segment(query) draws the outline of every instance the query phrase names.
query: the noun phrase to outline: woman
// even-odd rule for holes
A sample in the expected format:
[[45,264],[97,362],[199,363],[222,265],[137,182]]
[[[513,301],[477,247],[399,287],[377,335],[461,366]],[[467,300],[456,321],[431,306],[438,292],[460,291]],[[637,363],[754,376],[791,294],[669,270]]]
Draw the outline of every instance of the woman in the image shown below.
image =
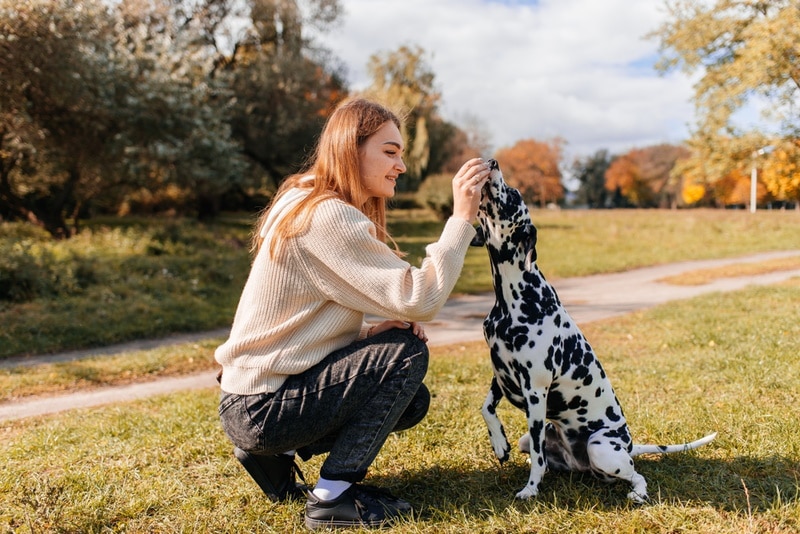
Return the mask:
[[[377,526],[412,509],[409,503],[380,489],[360,484],[390,432],[414,427],[427,413],[430,395],[422,383],[428,364],[427,338],[419,322],[431,320],[444,304],[458,278],[471,240],[481,191],[490,171],[480,158],[467,161],[453,179],[453,213],[437,242],[427,246],[427,256],[419,268],[411,266],[386,244],[385,204],[394,194],[397,179],[405,170],[399,119],[386,108],[361,98],[342,104],[329,118],[307,170],[284,181],[269,209],[258,220],[254,236],[255,257],[233,323],[229,339],[216,350],[215,357],[222,366],[220,413],[223,428],[235,446],[234,454],[270,498],[278,501],[303,495],[295,480],[295,453],[306,460],[314,454],[328,453],[315,488],[307,494],[305,520],[310,529],[325,526]],[[365,313],[391,319],[375,324],[364,323]]]

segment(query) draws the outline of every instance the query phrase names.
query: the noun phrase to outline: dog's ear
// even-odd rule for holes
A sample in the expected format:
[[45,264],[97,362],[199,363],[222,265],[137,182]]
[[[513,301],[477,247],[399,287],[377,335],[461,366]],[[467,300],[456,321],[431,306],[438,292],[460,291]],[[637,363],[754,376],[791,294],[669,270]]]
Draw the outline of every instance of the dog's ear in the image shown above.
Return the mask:
[[471,240],[470,246],[477,247],[481,247],[485,245],[485,236],[483,230],[481,226],[476,226],[476,233],[475,237]]
[[537,258],[536,248],[537,238],[537,231],[535,226],[531,224],[526,227],[525,238],[525,244],[527,252],[525,262],[525,267],[526,271],[530,271],[531,267]]

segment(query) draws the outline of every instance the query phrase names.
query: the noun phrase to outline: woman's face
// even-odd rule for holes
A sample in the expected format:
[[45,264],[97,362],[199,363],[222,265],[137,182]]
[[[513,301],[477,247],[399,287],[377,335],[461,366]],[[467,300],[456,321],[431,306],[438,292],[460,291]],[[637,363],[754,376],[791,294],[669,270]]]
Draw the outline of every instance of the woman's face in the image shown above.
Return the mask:
[[396,181],[399,175],[406,171],[406,167],[402,159],[404,148],[401,133],[392,121],[387,121],[370,137],[364,143],[359,150],[361,177],[364,185],[370,196],[382,198],[389,198],[394,196],[395,192]]

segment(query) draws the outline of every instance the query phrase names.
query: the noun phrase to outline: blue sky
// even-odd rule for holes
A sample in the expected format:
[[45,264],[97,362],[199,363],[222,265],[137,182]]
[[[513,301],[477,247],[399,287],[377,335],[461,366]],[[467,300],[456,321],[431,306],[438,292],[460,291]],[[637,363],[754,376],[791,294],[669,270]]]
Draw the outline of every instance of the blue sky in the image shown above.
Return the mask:
[[442,111],[446,118],[458,124],[475,116],[490,134],[495,149],[525,138],[544,140],[559,136],[567,141],[566,157],[587,156],[602,148],[617,153],[662,142],[679,143],[688,136],[688,125],[693,122],[692,81],[680,71],[661,76],[652,67],[657,58],[658,42],[644,37],[664,21],[663,0],[549,0],[527,1],[501,0],[340,0],[344,10],[342,24],[321,39],[346,65],[351,88],[358,89],[367,86],[366,63],[373,53],[395,50],[402,45],[417,45],[425,49],[443,98]]

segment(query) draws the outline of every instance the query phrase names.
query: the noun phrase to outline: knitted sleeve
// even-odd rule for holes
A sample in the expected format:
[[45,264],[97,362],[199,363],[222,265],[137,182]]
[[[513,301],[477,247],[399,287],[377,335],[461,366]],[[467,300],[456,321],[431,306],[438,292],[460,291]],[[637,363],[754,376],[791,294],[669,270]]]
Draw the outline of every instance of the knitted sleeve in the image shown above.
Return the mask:
[[307,275],[330,300],[354,310],[391,319],[410,321],[430,321],[444,304],[459,277],[467,249],[476,232],[471,224],[461,219],[452,218],[447,222],[439,240],[426,247],[426,256],[419,268],[398,257],[389,246],[377,239],[373,223],[359,210],[339,200],[327,200],[317,206],[308,230],[293,240],[292,247]]

